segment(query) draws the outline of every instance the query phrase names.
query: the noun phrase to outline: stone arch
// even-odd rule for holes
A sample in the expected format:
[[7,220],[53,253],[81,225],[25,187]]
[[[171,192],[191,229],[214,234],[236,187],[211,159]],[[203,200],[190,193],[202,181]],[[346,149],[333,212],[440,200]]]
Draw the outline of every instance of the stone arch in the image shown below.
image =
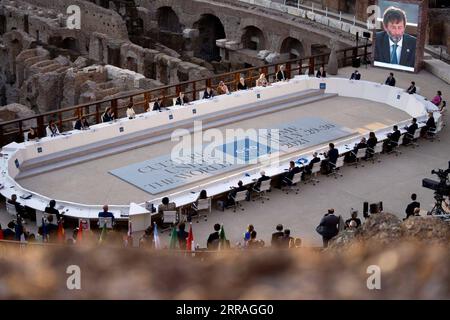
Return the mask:
[[159,30],[163,31],[167,31],[177,33],[181,33],[182,29],[178,15],[175,12],[172,8],[167,6],[163,6],[163,7],[158,8],[156,13],[158,24]]
[[66,49],[79,52],[79,45],[78,40],[72,37],[67,37],[63,39],[62,44],[62,48],[65,49]]
[[210,62],[211,61],[220,61],[220,48],[216,44],[216,40],[226,38],[225,31],[224,27],[220,19],[216,16],[212,14],[202,14],[199,20],[196,21],[193,26],[194,28],[199,30],[199,35],[194,46],[194,54],[195,56]]
[[305,50],[303,44],[297,39],[290,37],[286,37],[283,41],[281,45],[280,52],[281,55],[283,55],[283,58],[290,59],[294,59],[301,58],[305,56]]
[[266,47],[266,39],[262,30],[257,27],[252,25],[253,26],[248,26],[244,28],[243,33],[241,38],[241,42],[243,46],[244,49],[256,50],[257,51],[264,50]]

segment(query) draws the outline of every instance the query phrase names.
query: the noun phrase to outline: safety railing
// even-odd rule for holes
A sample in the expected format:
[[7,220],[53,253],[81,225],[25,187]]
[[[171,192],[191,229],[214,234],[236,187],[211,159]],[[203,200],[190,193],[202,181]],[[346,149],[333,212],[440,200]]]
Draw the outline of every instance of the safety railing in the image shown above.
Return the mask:
[[[90,125],[100,123],[102,114],[106,108],[111,108],[115,118],[125,117],[127,105],[131,102],[136,113],[145,112],[157,98],[162,98],[164,107],[173,106],[173,100],[182,91],[188,99],[193,100],[201,99],[203,91],[209,86],[214,90],[220,81],[224,81],[230,91],[236,90],[241,77],[243,77],[248,87],[254,87],[261,73],[265,73],[268,80],[273,81],[280,65],[285,65],[285,69],[288,79],[300,74],[313,74],[321,67],[327,67],[329,57],[329,53],[315,55],[256,67],[248,68],[217,75],[211,77],[177,83],[148,90],[144,90],[110,99],[101,100],[64,108],[24,118],[12,120],[0,123],[0,147],[12,142],[23,142],[25,132],[31,127],[37,129],[38,138],[45,136],[45,128],[52,119],[61,131],[72,130],[75,121],[82,116],[86,117]],[[366,62],[371,55],[370,45],[363,45],[343,49],[336,51],[339,67],[350,66],[355,58],[362,58]]]

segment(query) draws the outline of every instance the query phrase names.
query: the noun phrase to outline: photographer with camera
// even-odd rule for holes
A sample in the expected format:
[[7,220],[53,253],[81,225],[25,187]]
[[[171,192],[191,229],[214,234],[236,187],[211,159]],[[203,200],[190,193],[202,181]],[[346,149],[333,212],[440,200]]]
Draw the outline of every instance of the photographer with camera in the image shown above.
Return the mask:
[[422,180],[422,186],[428,189],[434,190],[434,199],[436,200],[435,205],[428,215],[447,215],[443,218],[447,220],[450,219],[448,212],[443,208],[446,206],[445,201],[446,201],[445,197],[447,197],[447,202],[450,195],[450,185],[448,176],[450,173],[450,160],[448,163],[449,167],[445,170],[442,169],[432,170],[431,173],[437,175],[439,178],[439,182],[431,179],[426,178]]

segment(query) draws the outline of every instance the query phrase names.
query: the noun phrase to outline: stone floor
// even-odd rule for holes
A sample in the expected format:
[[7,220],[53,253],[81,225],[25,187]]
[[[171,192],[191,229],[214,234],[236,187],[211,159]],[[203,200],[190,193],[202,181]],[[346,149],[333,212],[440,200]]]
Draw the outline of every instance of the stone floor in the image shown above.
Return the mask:
[[[364,201],[374,202],[383,201],[385,211],[393,212],[402,218],[411,193],[417,193],[423,209],[431,209],[434,202],[432,191],[421,187],[421,180],[426,177],[437,179],[430,171],[436,168],[447,168],[450,157],[450,133],[447,125],[440,134],[441,140],[433,142],[421,140],[418,149],[403,148],[401,156],[383,155],[380,163],[369,163],[363,168],[346,167],[342,171],[344,177],[337,180],[320,176],[320,184],[303,186],[299,195],[291,194],[287,195],[276,189],[270,194],[271,200],[264,203],[256,202],[244,202],[244,211],[234,213],[230,211],[221,212],[214,210],[207,221],[193,222],[194,240],[202,247],[206,245],[207,236],[212,230],[214,223],[224,224],[226,234],[233,244],[241,240],[247,224],[253,224],[260,238],[268,243],[276,224],[281,223],[291,230],[291,236],[302,237],[304,245],[321,246],[321,240],[315,229],[323,214],[331,207],[335,208],[336,213],[348,217],[351,208],[357,208],[362,216],[362,206]],[[426,71],[416,74],[401,72],[394,72],[397,79],[397,86],[407,88],[412,80],[421,88],[420,94],[431,99],[437,90],[441,90],[447,100],[450,94],[450,86]],[[359,68],[363,79],[383,83],[390,70],[370,68]],[[339,77],[349,77],[353,68],[344,68],[339,71]],[[8,220],[2,205],[0,220],[3,226]],[[162,243],[168,243],[168,232],[162,234]]]

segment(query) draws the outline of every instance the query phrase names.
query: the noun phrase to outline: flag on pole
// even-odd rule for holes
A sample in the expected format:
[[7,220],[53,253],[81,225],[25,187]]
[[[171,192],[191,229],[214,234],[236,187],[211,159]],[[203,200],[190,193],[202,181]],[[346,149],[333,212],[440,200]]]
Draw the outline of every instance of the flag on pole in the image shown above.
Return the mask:
[[43,217],[42,220],[42,241],[44,242],[48,242],[47,235],[47,230],[46,225]]
[[61,218],[58,223],[57,238],[59,243],[64,243],[65,239],[65,232],[63,226],[63,221]]
[[128,247],[132,247],[133,245],[132,229],[132,225],[131,221],[129,221],[128,226],[127,238],[126,242],[126,246]]
[[161,249],[161,245],[160,240],[158,233],[156,221],[154,224],[154,245],[155,249]]
[[178,242],[178,238],[176,228],[177,227],[173,226],[171,234],[170,241],[169,249],[176,249],[177,244]]
[[194,239],[192,227],[192,223],[190,223],[190,227],[187,240],[186,247],[186,251],[195,251]]
[[101,233],[99,240],[99,244],[102,244],[106,237],[107,233],[106,221],[103,225]]
[[3,240],[4,238],[3,230],[0,228],[0,240]]
[[222,250],[226,248],[226,243],[227,239],[226,238],[224,228],[222,224],[219,233],[219,250]]
[[82,235],[83,231],[82,230],[82,221],[80,218],[79,225],[77,235],[76,242],[77,244],[81,244],[83,236]]

